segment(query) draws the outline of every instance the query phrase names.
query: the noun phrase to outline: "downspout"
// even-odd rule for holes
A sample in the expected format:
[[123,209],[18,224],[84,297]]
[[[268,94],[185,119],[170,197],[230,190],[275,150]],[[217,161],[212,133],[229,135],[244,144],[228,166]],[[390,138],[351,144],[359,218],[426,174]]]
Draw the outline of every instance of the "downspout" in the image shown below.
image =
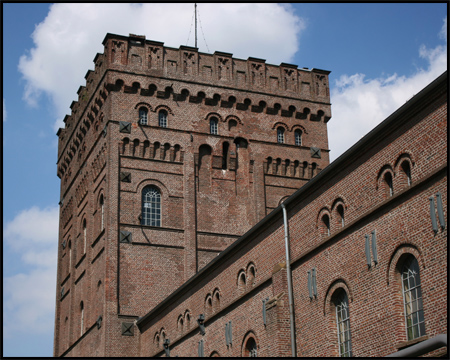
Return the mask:
[[290,325],[291,345],[292,357],[296,357],[296,344],[295,333],[294,324],[295,326],[294,319],[293,296],[292,280],[290,264],[289,245],[289,233],[287,216],[287,212],[284,203],[280,203],[283,210],[283,214],[285,234],[285,239],[286,261],[287,280],[288,290],[289,305],[290,321]]

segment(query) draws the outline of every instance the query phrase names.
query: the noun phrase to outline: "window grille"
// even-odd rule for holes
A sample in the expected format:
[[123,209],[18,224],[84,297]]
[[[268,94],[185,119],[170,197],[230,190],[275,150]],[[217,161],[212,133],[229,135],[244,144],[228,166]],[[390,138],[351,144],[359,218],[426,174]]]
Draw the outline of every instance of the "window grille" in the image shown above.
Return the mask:
[[409,256],[402,268],[402,285],[404,302],[407,337],[409,341],[425,335],[425,326],[423,309],[421,288],[418,262],[413,256]]
[[297,146],[301,146],[302,144],[302,132],[300,130],[296,130],[295,133],[295,145]]
[[162,127],[166,128],[167,126],[167,112],[165,110],[161,110],[159,113],[159,126]]
[[349,317],[348,300],[347,294],[343,290],[338,296],[335,302],[337,327],[338,333],[339,355],[342,357],[352,357],[351,344],[351,338]]
[[284,132],[285,132],[284,128],[280,127],[277,130],[277,142],[281,144],[285,143],[284,142]]
[[146,108],[140,108],[139,111],[139,121],[141,125],[147,125],[148,123],[148,112]]
[[218,134],[218,120],[215,118],[211,118],[210,121],[210,133],[216,135]]
[[161,195],[158,189],[154,187],[145,187],[142,193],[142,225],[157,226],[161,226]]

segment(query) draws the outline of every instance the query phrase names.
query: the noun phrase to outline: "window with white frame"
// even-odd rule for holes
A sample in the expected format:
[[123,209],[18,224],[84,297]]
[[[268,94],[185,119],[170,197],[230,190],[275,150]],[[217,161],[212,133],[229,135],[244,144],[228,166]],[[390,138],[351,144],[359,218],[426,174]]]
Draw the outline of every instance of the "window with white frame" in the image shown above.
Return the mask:
[[302,131],[297,129],[294,134],[295,134],[295,145],[297,146],[301,146],[302,144]]
[[141,107],[139,110],[139,123],[142,125],[147,125],[148,123],[148,111],[145,107]]
[[425,327],[422,297],[421,286],[418,261],[414,256],[409,255],[402,267],[402,285],[403,295],[407,337],[409,341],[425,335]]
[[285,140],[284,137],[285,129],[282,127],[278,127],[277,130],[277,142],[281,144],[283,144]]
[[142,194],[142,219],[141,221],[142,225],[157,226],[161,226],[161,196],[160,192],[156,187],[152,186],[148,186],[143,189]]
[[218,133],[218,122],[217,118],[213,117],[210,120],[210,134],[214,134],[217,135]]
[[167,126],[167,111],[165,110],[160,110],[158,114],[158,122],[160,127],[162,127],[166,128]]
[[338,338],[339,354],[342,357],[352,357],[351,342],[351,337],[349,315],[348,298],[346,292],[343,290],[338,290],[339,292],[336,297],[334,301],[336,312],[336,318]]

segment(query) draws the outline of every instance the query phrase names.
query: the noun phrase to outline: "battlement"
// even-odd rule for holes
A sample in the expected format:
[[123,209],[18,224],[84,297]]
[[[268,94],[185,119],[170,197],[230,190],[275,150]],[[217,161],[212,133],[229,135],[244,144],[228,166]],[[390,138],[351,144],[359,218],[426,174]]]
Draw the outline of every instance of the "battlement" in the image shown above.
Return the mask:
[[136,73],[207,84],[249,91],[254,91],[274,95],[291,97],[306,100],[329,103],[329,89],[328,76],[331,71],[316,69],[298,69],[297,65],[282,63],[278,66],[266,63],[267,60],[251,57],[246,60],[233,58],[231,53],[216,51],[212,54],[200,53],[196,47],[182,46],[178,48],[165,47],[163,42],[148,40],[143,36],[132,35],[128,37],[108,33],[103,41],[105,58],[108,68],[123,71],[131,70]]

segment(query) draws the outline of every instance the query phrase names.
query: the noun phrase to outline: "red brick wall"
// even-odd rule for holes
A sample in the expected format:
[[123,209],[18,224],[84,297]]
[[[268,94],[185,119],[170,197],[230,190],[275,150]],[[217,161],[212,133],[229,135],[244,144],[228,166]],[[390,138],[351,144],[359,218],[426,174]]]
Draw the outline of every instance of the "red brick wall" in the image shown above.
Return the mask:
[[[433,233],[430,216],[430,196],[436,201],[436,194],[440,192],[443,200],[444,218],[447,219],[447,95],[439,87],[427,97],[413,98],[412,103],[379,131],[387,131],[384,135],[370,141],[367,151],[360,151],[343,160],[339,171],[330,172],[314,182],[315,186],[295,195],[295,201],[288,203],[288,208],[297,347],[297,356],[339,356],[335,310],[332,300],[338,289],[348,294],[352,345],[352,355],[357,356],[386,356],[413,342],[407,342],[399,267],[404,254],[412,254],[419,262],[426,335],[422,340],[447,332],[447,226]],[[153,345],[154,336],[162,327],[170,340],[172,356],[197,356],[198,341],[204,340],[206,357],[215,350],[222,356],[241,356],[249,333],[254,334],[258,345],[258,355],[267,356],[290,355],[287,303],[287,285],[283,278],[283,270],[274,271],[274,267],[285,259],[283,219],[280,211],[264,224],[229,249],[188,284],[177,290],[176,297],[170,297],[145,319],[139,323],[141,334],[141,356],[163,355],[163,349]],[[187,308],[195,318],[201,313],[206,314],[206,335],[200,336],[197,326],[182,334],[177,327],[177,319]],[[370,236],[373,230],[376,235],[378,263],[374,263],[372,251],[370,268],[366,265],[365,234]],[[379,183],[380,173],[392,168],[394,194],[387,197]],[[204,307],[209,295],[216,287],[221,291],[220,309],[210,312]],[[316,269],[317,296],[310,300],[308,288],[308,271]],[[225,323],[230,320],[233,325],[233,345],[231,350],[225,347]],[[410,159],[412,184],[408,185],[400,166],[405,158]],[[239,275],[249,276],[247,269],[250,262],[256,266],[256,275],[254,280],[243,285]],[[330,236],[320,230],[322,214],[330,215]],[[267,298],[267,327],[262,324],[262,300]],[[336,208],[340,203],[344,209],[344,228]]]
[[[305,176],[293,170],[294,162],[316,163],[321,170],[329,163],[326,123],[331,118],[327,71],[298,69],[290,64],[271,65],[260,59],[236,60],[226,53],[200,54],[190,47],[170,48],[141,37],[125,37],[108,34],[104,41],[105,51],[94,58],[95,70],[86,73],[86,85],[79,88],[77,101],[71,104],[72,113],[64,118],[65,128],[59,130],[57,175],[61,178],[61,214],[54,355],[86,356],[90,354],[123,356],[137,353],[138,336],[121,335],[122,322],[133,321],[149,311],[248,230],[277,205],[281,198],[291,194],[311,177],[309,171]],[[140,226],[142,188],[147,185],[158,186],[162,197],[161,228]],[[284,167],[269,175],[263,168],[268,157],[282,161]],[[168,112],[168,128],[158,127],[158,113],[162,108]],[[148,125],[138,125],[140,107],[148,108]],[[279,125],[286,128],[284,145],[277,144],[276,129]],[[209,120],[214,115],[218,120],[218,135],[209,134]],[[294,144],[294,129],[303,130],[302,147]],[[120,230],[132,233],[131,243],[120,243]],[[132,122],[131,133],[119,132],[119,122]],[[206,144],[211,148],[211,154],[199,161],[200,148]],[[101,193],[104,197],[104,231],[101,227],[101,208],[99,202]],[[321,148],[321,158],[311,158],[310,146]],[[229,143],[225,170],[222,165],[224,141]],[[105,326],[89,330],[101,314]],[[130,173],[131,182],[120,181],[120,172]],[[68,248],[62,249],[61,243],[71,240],[71,263]],[[84,305],[83,333],[81,329],[80,302]],[[86,219],[86,251],[84,247],[83,219]],[[61,301],[62,286],[67,294]]]

